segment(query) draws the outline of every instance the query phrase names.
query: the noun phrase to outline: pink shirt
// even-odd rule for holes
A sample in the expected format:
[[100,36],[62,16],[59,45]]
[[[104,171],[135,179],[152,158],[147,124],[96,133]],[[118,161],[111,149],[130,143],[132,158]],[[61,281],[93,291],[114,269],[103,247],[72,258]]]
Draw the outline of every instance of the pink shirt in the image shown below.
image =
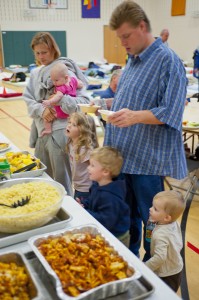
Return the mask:
[[[78,82],[76,78],[75,77],[71,77],[68,86],[67,84],[60,86],[55,87],[55,92],[59,91],[65,95],[69,95],[73,97],[76,97],[76,93]],[[57,114],[57,118],[64,119],[68,118],[69,115],[63,112],[60,106],[54,106],[55,109]]]

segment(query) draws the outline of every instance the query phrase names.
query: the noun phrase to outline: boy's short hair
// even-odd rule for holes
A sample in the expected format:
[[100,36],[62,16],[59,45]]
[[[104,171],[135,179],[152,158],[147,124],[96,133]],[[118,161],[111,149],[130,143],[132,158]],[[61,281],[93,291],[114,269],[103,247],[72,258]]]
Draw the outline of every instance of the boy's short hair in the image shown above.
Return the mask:
[[117,177],[120,173],[123,162],[123,159],[120,153],[117,149],[108,146],[104,146],[104,147],[97,148],[92,151],[90,158],[94,159],[95,160],[101,164],[103,168],[109,171],[112,177],[112,178]]
[[162,191],[155,195],[154,200],[157,199],[164,202],[164,209],[167,214],[171,216],[171,220],[174,221],[178,219],[183,212],[185,208],[186,203],[184,198],[181,192],[172,190],[167,190],[169,191]]

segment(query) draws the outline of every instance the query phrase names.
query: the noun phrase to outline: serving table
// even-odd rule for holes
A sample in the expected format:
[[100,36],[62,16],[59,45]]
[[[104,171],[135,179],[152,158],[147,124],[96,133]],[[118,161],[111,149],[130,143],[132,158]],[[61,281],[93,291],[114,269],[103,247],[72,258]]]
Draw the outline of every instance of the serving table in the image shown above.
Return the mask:
[[[168,300],[169,299],[174,300],[180,299],[177,294],[176,294],[162,281],[139,259],[127,248],[115,237],[95,219],[71,197],[66,195],[64,198],[62,206],[72,217],[66,225],[66,229],[70,227],[82,226],[90,224],[97,226],[102,233],[106,238],[118,251],[122,256],[124,256],[128,263],[132,263],[135,268],[141,273],[148,283],[149,283],[153,286],[154,292],[147,297],[147,299],[160,300]],[[33,254],[32,250],[27,241],[1,248],[0,250],[0,254],[7,252],[14,251],[21,251],[29,259],[34,258]],[[34,269],[34,273],[36,277],[42,286],[42,276],[41,266],[37,265]],[[134,296],[134,295],[129,292],[122,294],[109,299],[134,299]],[[9,150],[19,151],[4,135],[0,133],[0,141],[10,142],[11,147]],[[54,290],[47,290],[45,300],[51,299],[56,300],[53,294]],[[43,174],[42,177],[48,177],[48,174]],[[59,224],[57,229],[59,231]],[[34,259],[33,260],[33,266],[34,264]],[[140,298],[135,298],[136,299],[142,299]]]
[[199,142],[199,128],[196,129],[192,128],[193,129],[189,128],[190,129],[186,128],[183,128],[183,141],[184,143],[188,141],[189,140],[191,140],[191,150],[192,154],[194,152],[195,144],[195,137],[197,137],[197,142]]
[[[190,98],[191,102],[186,105],[184,111],[183,117],[183,121],[196,122],[199,124],[199,102],[197,102],[197,98]],[[197,137],[197,142],[199,142],[199,126],[194,127],[192,126],[184,126],[182,127],[183,133],[183,141],[184,143],[189,140],[191,140],[191,149],[192,153],[194,152],[195,144],[195,137]]]

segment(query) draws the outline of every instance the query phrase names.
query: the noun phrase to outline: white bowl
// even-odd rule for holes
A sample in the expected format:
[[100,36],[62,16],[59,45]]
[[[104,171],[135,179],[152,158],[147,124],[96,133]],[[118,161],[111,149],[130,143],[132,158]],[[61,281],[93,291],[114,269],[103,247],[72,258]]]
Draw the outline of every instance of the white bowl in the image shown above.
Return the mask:
[[102,119],[107,122],[108,120],[108,116],[109,116],[115,112],[108,110],[98,110],[98,111],[101,115]]
[[101,107],[97,105],[83,104],[78,104],[78,107],[79,105],[81,111],[85,113],[95,113],[97,110],[98,109]]
[[[6,192],[7,189],[11,188],[15,188],[15,193],[8,196],[14,203],[17,200],[21,200],[21,197],[31,196],[29,203],[23,206],[15,208],[7,208],[1,205],[0,226],[0,232],[9,233],[17,233],[29,230],[43,226],[47,223],[56,215],[60,208],[64,197],[67,194],[63,186],[57,182],[52,180],[41,178],[22,178],[20,179],[14,179],[5,181],[0,183],[0,197],[1,203],[7,203],[6,199],[3,198],[3,193],[7,195],[11,192]],[[26,188],[26,184],[33,184],[33,186]],[[45,185],[42,191],[41,184]]]

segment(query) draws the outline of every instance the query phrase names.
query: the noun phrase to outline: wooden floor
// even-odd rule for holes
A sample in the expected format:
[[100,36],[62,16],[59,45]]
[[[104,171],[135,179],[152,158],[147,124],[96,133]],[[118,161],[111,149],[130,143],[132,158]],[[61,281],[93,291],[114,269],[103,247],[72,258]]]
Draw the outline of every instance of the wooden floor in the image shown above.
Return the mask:
[[[182,298],[186,300],[190,299],[195,300],[199,299],[199,238],[199,196],[194,196],[194,197],[190,194],[187,201],[187,207],[184,215],[182,221],[182,227],[184,232],[185,238],[185,271],[183,275],[182,287],[178,294],[181,295],[182,290]],[[31,121],[27,114],[26,105],[23,100],[16,101],[9,101],[0,101],[0,131],[18,147],[22,150],[29,150],[32,154],[34,149],[29,149],[29,138]],[[187,189],[191,181],[187,178],[184,180],[180,181],[169,179],[169,182],[179,186]]]

